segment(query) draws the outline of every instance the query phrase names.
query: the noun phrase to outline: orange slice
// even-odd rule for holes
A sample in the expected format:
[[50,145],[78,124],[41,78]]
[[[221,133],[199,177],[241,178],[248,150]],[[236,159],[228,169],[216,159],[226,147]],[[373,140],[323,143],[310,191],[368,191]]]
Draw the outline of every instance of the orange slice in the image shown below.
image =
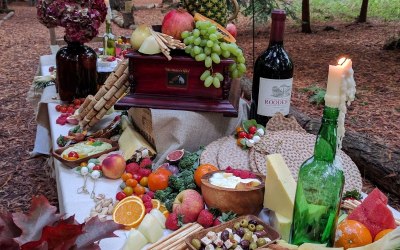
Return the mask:
[[156,199],[152,199],[153,209],[160,209],[161,203],[160,201]]
[[139,225],[143,219],[145,215],[145,208],[143,202],[133,199],[126,200],[126,202],[125,199],[119,203],[115,208],[113,212],[113,218],[114,222],[130,227],[135,227]]
[[165,217],[168,218],[169,214],[169,211],[167,210],[163,212],[162,212]]
[[206,17],[198,13],[195,13],[194,18],[195,21],[208,21],[212,23],[217,26],[218,31],[222,34],[224,40],[228,42],[235,43],[236,41],[236,39],[222,26],[213,20]]
[[162,212],[168,211],[166,207],[162,204],[162,206],[161,204],[159,208],[157,208],[161,211],[160,212],[164,213]]

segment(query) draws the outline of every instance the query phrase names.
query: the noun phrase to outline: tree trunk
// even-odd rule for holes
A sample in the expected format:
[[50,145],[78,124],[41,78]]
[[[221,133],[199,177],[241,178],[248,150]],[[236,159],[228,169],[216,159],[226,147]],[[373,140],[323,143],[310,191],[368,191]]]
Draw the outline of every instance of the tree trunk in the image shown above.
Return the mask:
[[310,13],[309,0],[302,0],[302,32],[305,33],[311,33],[310,18]]
[[367,17],[368,5],[368,0],[363,0],[362,3],[360,13],[358,20],[358,22],[366,22]]
[[[366,135],[352,131],[346,131],[346,135],[343,140],[343,150],[354,162],[360,170],[362,176],[369,180],[380,188],[387,191],[400,198],[400,170],[399,166],[400,158],[400,150],[394,147],[389,147],[372,139]],[[310,118],[293,107],[291,107],[290,113],[294,116],[300,125],[308,132],[313,134],[317,134],[321,124],[319,120]]]

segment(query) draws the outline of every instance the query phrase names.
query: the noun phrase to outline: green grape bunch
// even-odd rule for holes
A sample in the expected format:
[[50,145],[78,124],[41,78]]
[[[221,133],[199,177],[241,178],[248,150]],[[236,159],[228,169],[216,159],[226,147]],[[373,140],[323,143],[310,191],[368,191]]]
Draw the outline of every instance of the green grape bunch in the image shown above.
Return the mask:
[[186,46],[185,51],[188,54],[197,61],[204,61],[205,69],[200,78],[200,80],[204,82],[204,87],[209,87],[212,85],[216,88],[220,88],[221,83],[224,79],[223,75],[218,72],[213,72],[212,64],[219,64],[222,58],[229,58],[235,61],[229,67],[230,74],[232,78],[240,78],[246,71],[245,59],[242,50],[238,47],[236,43],[230,43],[223,40],[222,34],[218,32],[217,26],[208,21],[196,21],[195,29],[190,32],[185,30],[181,35],[184,40],[183,41]]

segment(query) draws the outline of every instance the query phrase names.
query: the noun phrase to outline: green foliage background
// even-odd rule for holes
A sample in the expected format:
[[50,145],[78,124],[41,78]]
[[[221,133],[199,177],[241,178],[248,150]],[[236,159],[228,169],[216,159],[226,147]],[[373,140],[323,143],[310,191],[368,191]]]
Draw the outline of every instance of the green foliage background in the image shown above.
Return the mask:
[[[362,0],[310,0],[310,4],[311,20],[318,20],[327,21],[338,20],[346,21],[355,20],[358,16],[360,11]],[[289,16],[298,21],[301,16],[301,8],[302,0],[254,0],[254,5],[256,22],[267,22],[271,12],[275,8],[282,8],[286,10]],[[368,10],[368,14],[367,18],[378,18],[385,21],[396,21],[400,20],[400,0],[369,0]],[[246,16],[252,16],[253,11],[252,0],[237,0],[241,8],[241,13]]]

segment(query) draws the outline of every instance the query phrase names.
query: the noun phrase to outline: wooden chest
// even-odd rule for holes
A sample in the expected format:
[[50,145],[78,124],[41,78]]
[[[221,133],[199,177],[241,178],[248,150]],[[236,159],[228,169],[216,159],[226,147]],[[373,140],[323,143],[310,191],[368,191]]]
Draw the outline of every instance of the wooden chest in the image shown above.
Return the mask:
[[163,55],[144,55],[134,52],[127,55],[129,59],[129,71],[130,93],[119,101],[116,105],[116,108],[143,107],[148,108],[163,109],[182,110],[223,113],[224,116],[237,117],[238,113],[238,107],[240,87],[234,87],[229,74],[228,66],[234,62],[231,60],[221,60],[220,65],[213,64],[213,70],[222,74],[224,77],[220,88],[210,87],[206,88],[200,78],[205,69],[204,62],[198,62],[189,56],[181,53],[172,54],[172,60],[168,61]]

